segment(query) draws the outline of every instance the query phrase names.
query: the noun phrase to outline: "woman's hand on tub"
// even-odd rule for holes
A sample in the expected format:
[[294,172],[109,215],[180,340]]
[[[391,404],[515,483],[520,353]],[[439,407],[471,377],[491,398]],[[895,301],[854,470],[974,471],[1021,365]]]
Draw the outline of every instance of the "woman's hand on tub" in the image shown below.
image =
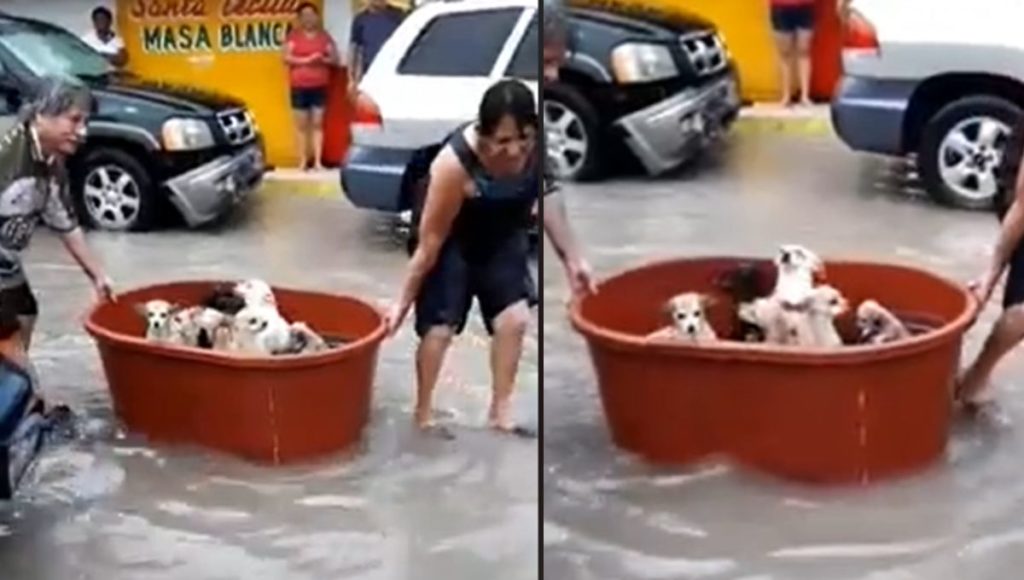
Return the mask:
[[411,308],[411,304],[403,304],[399,302],[392,305],[385,316],[385,323],[387,330],[387,335],[390,337],[395,335],[407,316]]
[[995,288],[998,279],[990,273],[986,273],[985,275],[968,283],[968,288],[978,302],[981,308],[990,300]]

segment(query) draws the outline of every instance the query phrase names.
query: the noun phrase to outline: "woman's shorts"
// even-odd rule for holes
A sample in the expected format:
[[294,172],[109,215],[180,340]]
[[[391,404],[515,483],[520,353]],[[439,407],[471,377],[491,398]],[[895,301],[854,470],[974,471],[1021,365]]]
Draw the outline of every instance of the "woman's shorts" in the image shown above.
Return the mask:
[[415,327],[418,336],[423,337],[432,327],[445,326],[452,328],[459,335],[464,329],[474,297],[478,302],[487,333],[493,334],[495,318],[510,306],[520,301],[529,302],[536,299],[528,264],[529,246],[528,235],[524,232],[501,240],[485,260],[468,260],[457,243],[450,239],[445,243],[433,268],[424,281],[415,305],[416,317]]
[[326,88],[321,87],[319,88],[291,88],[291,104],[293,110],[306,111],[314,109],[321,109],[325,106],[326,98]]
[[31,288],[27,282],[23,284],[12,288],[0,290],[0,324],[4,320],[8,320],[13,317],[34,317],[39,314],[39,310],[37,301]]
[[773,29],[777,32],[784,33],[794,33],[800,31],[809,31],[813,29],[814,21],[814,4],[803,4],[805,5],[781,6],[773,6],[771,9],[771,17]]
[[1008,268],[1003,295],[1003,308],[1007,309],[1024,303],[1024,243],[1020,243],[1010,258]]

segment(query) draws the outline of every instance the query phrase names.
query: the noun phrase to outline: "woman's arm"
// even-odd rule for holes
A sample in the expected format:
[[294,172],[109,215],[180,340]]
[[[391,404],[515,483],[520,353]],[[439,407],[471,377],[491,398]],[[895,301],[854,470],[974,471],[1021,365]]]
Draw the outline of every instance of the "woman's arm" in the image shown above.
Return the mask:
[[294,55],[294,43],[291,41],[286,41],[283,50],[283,58],[286,64],[292,66],[310,64],[320,57],[319,55],[313,55],[305,57],[298,57]]
[[332,38],[328,35],[326,46],[326,52],[322,55],[322,61],[326,64],[334,66],[340,63],[339,57],[336,45]]
[[414,302],[424,279],[434,266],[441,249],[451,230],[451,226],[465,199],[464,189],[467,175],[450,148],[444,148],[431,166],[429,183],[422,217],[418,231],[418,243],[409,264],[399,300],[400,308],[407,309]]

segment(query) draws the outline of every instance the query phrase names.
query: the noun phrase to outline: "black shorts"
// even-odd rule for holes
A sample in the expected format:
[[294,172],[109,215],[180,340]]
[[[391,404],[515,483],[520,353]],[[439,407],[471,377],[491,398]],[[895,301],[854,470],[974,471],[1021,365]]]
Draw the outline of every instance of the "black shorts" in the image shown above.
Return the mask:
[[776,32],[785,33],[794,33],[798,31],[809,31],[813,29],[815,12],[813,4],[805,4],[807,5],[785,6],[773,6],[771,9],[771,15],[772,27]]
[[325,105],[326,101],[326,88],[291,88],[291,105],[293,110],[306,111],[316,108],[322,109]]
[[26,283],[16,287],[0,290],[0,320],[5,320],[11,317],[33,317],[38,316],[39,310],[37,301],[28,283]]
[[1007,309],[1024,303],[1024,243],[1020,243],[1009,260],[1008,270],[1003,295],[1003,308]]
[[492,335],[494,319],[510,306],[520,301],[534,302],[536,298],[528,265],[529,251],[528,235],[524,232],[501,240],[493,252],[488,252],[487,260],[468,260],[457,243],[451,240],[445,243],[433,268],[424,281],[416,301],[415,326],[417,335],[422,337],[434,326],[449,326],[457,335],[463,331],[474,297],[477,299],[487,332]]

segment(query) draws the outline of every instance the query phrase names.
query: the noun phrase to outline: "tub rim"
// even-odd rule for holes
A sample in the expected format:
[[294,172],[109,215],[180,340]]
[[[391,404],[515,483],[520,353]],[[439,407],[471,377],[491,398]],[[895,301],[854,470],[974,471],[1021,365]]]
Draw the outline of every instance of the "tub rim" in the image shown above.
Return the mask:
[[[272,285],[272,289],[294,293],[319,295],[325,297],[339,297],[361,303],[378,315],[378,323],[373,331],[344,346],[313,354],[291,355],[279,355],[272,357],[258,357],[228,356],[217,354],[210,350],[184,346],[171,346],[149,342],[143,338],[115,332],[98,324],[94,320],[99,309],[105,306],[102,302],[95,303],[89,308],[83,325],[87,333],[96,340],[124,349],[149,354],[158,354],[163,357],[234,368],[284,370],[317,366],[348,359],[359,355],[381,343],[387,332],[385,317],[381,308],[361,298],[352,295],[294,288],[288,286]],[[136,287],[120,293],[116,297],[119,301],[136,294],[168,287],[187,285],[206,285],[224,283],[224,280],[202,280],[193,279],[165,282]]]
[[[935,329],[902,341],[879,345],[847,345],[840,349],[824,347],[782,347],[760,343],[745,343],[733,341],[721,341],[711,345],[700,345],[680,343],[664,339],[650,339],[602,327],[584,318],[581,312],[583,302],[587,297],[571,300],[569,307],[569,317],[573,328],[588,340],[617,351],[662,356],[678,356],[719,361],[738,360],[782,365],[857,364],[901,357],[926,351],[948,340],[951,335],[963,333],[977,318],[980,306],[974,295],[945,276],[924,269],[896,263],[841,259],[825,260],[826,269],[829,265],[882,266],[913,271],[952,287],[958,288],[968,306],[953,320]],[[597,288],[598,295],[602,285],[637,272],[696,262],[725,261],[743,262],[764,260],[764,258],[707,255],[684,258],[674,258],[655,260],[636,267],[624,269],[600,282]]]

